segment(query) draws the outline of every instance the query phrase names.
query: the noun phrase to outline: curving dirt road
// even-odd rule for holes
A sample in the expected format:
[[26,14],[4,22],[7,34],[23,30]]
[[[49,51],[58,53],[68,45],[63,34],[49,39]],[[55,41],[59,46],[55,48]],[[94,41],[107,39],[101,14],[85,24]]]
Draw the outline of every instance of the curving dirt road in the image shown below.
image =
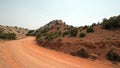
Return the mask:
[[84,59],[77,57],[71,56],[58,52],[56,52],[52,50],[46,49],[41,47],[36,44],[35,39],[34,37],[26,37],[28,38],[21,39],[3,43],[4,42],[0,42],[0,68],[112,68],[112,67],[98,62],[92,61],[85,59]]

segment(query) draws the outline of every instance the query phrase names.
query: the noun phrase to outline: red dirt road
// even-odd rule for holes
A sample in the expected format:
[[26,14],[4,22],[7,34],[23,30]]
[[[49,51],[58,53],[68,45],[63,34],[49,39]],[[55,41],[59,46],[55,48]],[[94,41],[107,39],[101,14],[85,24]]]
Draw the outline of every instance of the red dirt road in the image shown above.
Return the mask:
[[94,61],[92,61],[85,59],[81,58],[68,55],[62,53],[47,49],[41,47],[36,44],[35,39],[34,37],[28,37],[23,39],[17,40],[6,42],[0,42],[0,68],[112,68],[111,66],[104,64]]

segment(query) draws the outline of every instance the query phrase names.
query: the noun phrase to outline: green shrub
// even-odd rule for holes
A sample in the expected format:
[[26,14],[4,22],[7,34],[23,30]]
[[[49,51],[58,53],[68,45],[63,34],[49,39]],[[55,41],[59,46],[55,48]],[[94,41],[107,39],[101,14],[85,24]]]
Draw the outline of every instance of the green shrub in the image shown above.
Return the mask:
[[87,29],[87,33],[89,33],[94,32],[94,31],[93,27],[88,27]]
[[81,48],[77,51],[72,53],[72,55],[78,56],[84,58],[88,58],[89,56],[89,52],[88,54],[87,50],[83,47]]
[[47,34],[47,36],[45,38],[46,41],[49,41],[55,38],[57,36],[53,33],[49,33],[51,34]]
[[84,33],[80,33],[79,37],[82,38],[86,36],[86,34]]
[[0,38],[5,39],[11,40],[16,39],[16,34],[14,33],[0,33]]
[[120,27],[120,14],[119,16],[115,16],[111,17],[108,19],[104,18],[101,24],[103,29],[107,29]]
[[111,61],[115,61],[120,62],[120,54],[114,50],[112,49],[107,53],[106,58]]
[[76,37],[77,35],[77,28],[74,28],[74,27],[70,29],[70,36]]

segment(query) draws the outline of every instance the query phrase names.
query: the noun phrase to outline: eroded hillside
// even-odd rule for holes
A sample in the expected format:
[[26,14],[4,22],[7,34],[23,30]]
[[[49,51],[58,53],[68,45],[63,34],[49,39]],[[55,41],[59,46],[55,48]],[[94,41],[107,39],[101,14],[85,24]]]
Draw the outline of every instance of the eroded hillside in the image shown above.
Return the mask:
[[98,24],[93,23],[92,25],[88,26],[75,27],[67,25],[66,23],[61,20],[54,20],[50,22],[44,26],[35,31],[34,30],[34,35],[36,36],[38,44],[41,46],[58,51],[68,54],[77,56],[94,60],[99,60],[104,61],[108,60],[108,62],[110,61],[114,62],[119,62],[120,60],[120,24],[119,19],[120,21],[120,16],[115,16],[108,19],[104,19],[102,23]]

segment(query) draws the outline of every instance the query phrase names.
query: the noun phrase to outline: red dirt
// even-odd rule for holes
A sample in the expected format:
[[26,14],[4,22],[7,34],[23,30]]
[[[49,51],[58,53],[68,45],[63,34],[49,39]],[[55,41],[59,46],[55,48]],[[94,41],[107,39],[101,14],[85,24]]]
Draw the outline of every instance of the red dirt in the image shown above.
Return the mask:
[[33,37],[28,37],[23,39],[17,40],[6,42],[0,42],[0,68],[114,68],[111,65],[105,64],[101,62],[97,61],[93,61],[77,57],[72,56],[58,52],[52,50],[46,49],[37,45],[35,41],[35,38]]
[[[95,26],[94,28],[95,32],[91,33],[86,33],[86,37],[82,38],[74,37],[60,37],[61,39],[61,41],[58,41],[58,39],[54,39],[48,42],[48,41],[43,43],[42,41],[37,43],[41,44],[40,45],[42,44],[44,46],[47,48],[53,49],[55,50],[69,54],[71,54],[69,53],[75,51],[79,49],[79,46],[83,46],[87,48],[93,52],[95,54],[100,54],[101,54],[98,58],[100,59],[104,57],[105,57],[107,50],[108,52],[109,50],[112,46],[113,46],[120,49],[120,45],[119,47],[120,41],[120,28],[109,30],[101,29],[101,27],[99,26]],[[105,52],[105,54],[102,54],[100,53],[102,53]],[[53,30],[51,31],[50,29],[51,32],[55,30]],[[119,51],[120,53],[120,50],[118,50]]]
[[[90,57],[88,58],[93,60],[97,59],[95,60],[100,60],[101,62],[109,64],[115,66],[115,68],[119,68],[120,67],[120,63],[115,64],[114,65],[111,61],[107,60],[106,56],[108,52],[109,52],[111,48],[113,48],[118,52],[120,53],[120,28],[115,28],[107,30],[103,29],[101,29],[101,26],[94,26],[94,30],[96,30],[92,33],[86,33],[86,36],[84,38],[80,38],[78,37],[80,32],[79,28],[78,30],[78,34],[77,37],[69,37],[69,36],[56,38],[46,42],[45,41],[41,41],[37,43],[43,46],[43,47],[55,50],[61,52],[71,55],[73,53],[77,52],[80,48],[81,46],[85,47],[87,52],[88,52]],[[83,29],[82,32],[86,32],[86,29]],[[50,32],[54,32],[53,31],[55,32],[55,30],[50,30]],[[62,28],[66,28],[64,27],[61,28],[62,32],[63,32]],[[58,41],[59,38],[62,40]]]

